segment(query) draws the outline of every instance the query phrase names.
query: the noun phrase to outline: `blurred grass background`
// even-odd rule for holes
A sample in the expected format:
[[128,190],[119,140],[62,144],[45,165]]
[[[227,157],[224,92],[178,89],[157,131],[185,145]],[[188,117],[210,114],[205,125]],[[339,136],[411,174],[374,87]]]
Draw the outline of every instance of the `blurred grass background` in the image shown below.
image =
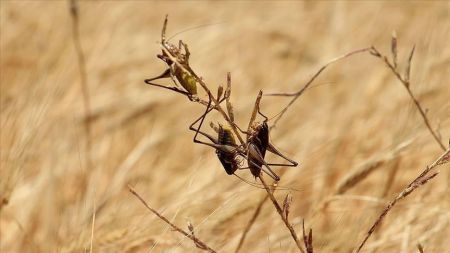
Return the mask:
[[[450,8],[448,2],[315,2],[125,1],[80,1],[79,6],[81,43],[85,54],[92,115],[88,118],[84,113],[77,59],[72,38],[72,22],[67,1],[0,1],[1,59],[1,233],[0,252],[81,252],[90,248],[93,205],[95,201],[96,215],[93,243],[94,252],[198,252],[190,240],[184,239],[147,211],[128,191],[126,185],[132,184],[152,206],[184,229],[189,221],[194,225],[198,237],[220,252],[232,252],[257,203],[265,196],[265,191],[250,186],[225,174],[213,151],[208,147],[192,144],[193,135],[187,127],[204,109],[171,92],[144,85],[143,80],[161,73],[166,67],[155,56],[160,50],[157,43],[165,14],[169,14],[168,36],[196,26],[203,26],[183,33],[171,40],[183,39],[191,50],[191,65],[215,91],[217,84],[225,84],[227,70],[232,73],[235,114],[240,125],[247,124],[257,92],[291,92],[299,90],[303,83],[326,61],[352,50],[374,45],[388,55],[392,30],[398,34],[399,62],[404,63],[412,46],[417,45],[412,67],[412,89],[428,112],[432,125],[439,128],[444,141],[450,136],[449,68]],[[286,170],[279,185],[292,188],[293,201],[290,218],[299,234],[302,217],[313,229],[316,252],[349,252],[357,245],[386,204],[440,154],[441,150],[432,138],[404,89],[381,62],[368,54],[360,54],[328,68],[316,82],[318,86],[307,91],[294,105],[271,134],[271,138],[277,147],[301,164],[298,168]],[[450,231],[449,166],[440,175],[396,206],[366,246],[364,252],[415,252],[416,243],[423,243],[426,252],[445,252]],[[296,247],[271,204],[266,203],[241,252],[294,252]],[[375,172],[320,211],[314,212],[348,173],[361,164],[376,159],[385,161]],[[261,108],[269,117],[274,115],[289,101],[285,98],[264,97]],[[88,119],[92,127],[92,168],[85,168],[84,123]],[[275,195],[282,200],[288,191],[277,191]],[[396,147],[409,143],[400,153],[394,153]]]

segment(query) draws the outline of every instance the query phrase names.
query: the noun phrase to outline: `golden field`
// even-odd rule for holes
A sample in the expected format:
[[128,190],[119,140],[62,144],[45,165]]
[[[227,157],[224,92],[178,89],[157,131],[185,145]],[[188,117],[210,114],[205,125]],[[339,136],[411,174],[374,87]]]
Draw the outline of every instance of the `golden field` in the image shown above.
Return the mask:
[[[1,63],[1,170],[0,181],[1,213],[0,252],[90,252],[138,252],[201,252],[192,241],[175,232],[165,223],[147,210],[127,189],[129,184],[153,207],[185,231],[190,223],[194,226],[196,236],[219,252],[234,252],[244,229],[266,191],[249,185],[225,173],[212,148],[192,143],[193,134],[187,126],[205,110],[203,106],[191,102],[181,95],[144,84],[143,80],[160,74],[166,67],[156,56],[161,50],[158,44],[165,14],[169,14],[168,36],[181,32],[171,40],[175,44],[180,38],[190,46],[192,68],[216,91],[218,84],[226,84],[226,73],[231,71],[233,88],[232,99],[238,125],[247,126],[257,92],[296,92],[326,62],[352,50],[373,46],[389,57],[391,33],[397,31],[399,68],[403,71],[411,48],[416,45],[411,70],[411,90],[426,110],[428,119],[446,146],[450,135],[450,46],[450,6],[448,2],[336,2],[106,1],[80,1],[79,6],[79,36],[86,62],[86,81],[91,112],[86,115],[79,64],[73,38],[73,22],[67,1],[0,1]],[[331,65],[294,104],[271,132],[271,140],[282,151],[299,162],[298,168],[277,168],[276,173],[283,173],[275,195],[281,203],[287,193],[291,194],[290,220],[301,237],[301,219],[313,232],[314,252],[353,252],[386,205],[442,153],[404,87],[381,61],[368,53],[361,53]],[[441,173],[397,204],[369,239],[362,252],[419,252],[416,245],[420,243],[426,253],[449,252],[450,218],[450,168],[447,164],[436,169]],[[267,201],[249,232],[240,252],[297,252],[297,248],[271,202]],[[261,110],[270,117],[275,116],[291,99],[286,97],[263,97]],[[348,176],[362,168],[371,168],[366,178],[343,190],[342,186]],[[238,174],[258,184],[246,170]],[[219,121],[221,117],[215,114],[206,121]],[[92,128],[88,139],[85,132],[86,123]],[[90,150],[85,149],[87,138],[91,144]],[[157,82],[170,85],[170,79]],[[204,131],[215,133],[206,125]]]

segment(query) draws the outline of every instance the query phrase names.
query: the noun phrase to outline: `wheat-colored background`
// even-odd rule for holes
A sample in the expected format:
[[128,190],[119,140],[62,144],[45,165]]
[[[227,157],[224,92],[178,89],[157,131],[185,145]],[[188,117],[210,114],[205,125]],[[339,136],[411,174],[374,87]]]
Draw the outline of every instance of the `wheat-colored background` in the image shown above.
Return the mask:
[[[179,95],[143,84],[143,80],[161,73],[166,66],[154,56],[160,51],[157,43],[165,14],[169,14],[168,36],[199,25],[203,27],[182,33],[171,40],[183,39],[190,46],[192,66],[213,89],[225,83],[227,70],[233,74],[233,100],[238,124],[246,126],[258,90],[291,92],[297,90],[326,61],[352,50],[374,45],[384,53],[389,54],[391,32],[396,29],[399,40],[399,58],[402,68],[412,46],[417,45],[412,68],[412,89],[428,112],[432,125],[439,128],[445,143],[450,134],[449,46],[450,24],[448,2],[410,3],[402,2],[228,2],[81,1],[80,6],[80,36],[85,55],[92,113],[89,119],[85,118],[77,59],[72,38],[72,22],[67,1],[1,1],[1,199],[1,252],[85,252],[91,245],[92,210],[95,202],[96,212],[93,245],[93,252],[198,252],[192,242],[182,237],[146,210],[126,188],[131,184],[149,203],[180,227],[187,228],[188,221],[194,225],[197,236],[219,252],[233,252],[244,228],[266,191],[252,187],[225,173],[212,149],[192,143],[193,134],[186,128],[204,109]],[[290,218],[300,235],[302,217],[314,233],[314,245],[317,252],[350,252],[361,240],[384,206],[440,154],[441,150],[431,136],[405,90],[381,62],[368,54],[360,54],[330,67],[294,105],[271,134],[271,138],[278,148],[301,163],[297,169],[276,169],[284,172],[280,185],[292,189],[275,193],[281,201],[289,191],[293,197]],[[416,244],[420,242],[427,252],[447,252],[450,227],[449,166],[441,168],[440,175],[397,205],[365,247],[365,252],[416,252]],[[270,202],[264,206],[245,243],[242,252],[296,252],[296,247]],[[360,165],[377,159],[384,162],[375,172],[320,211],[315,211],[327,197],[335,193],[340,181]],[[273,117],[289,100],[285,98],[264,97],[261,110]],[[92,127],[92,168],[86,168],[84,122],[90,120]],[[240,173],[251,181],[251,176]]]

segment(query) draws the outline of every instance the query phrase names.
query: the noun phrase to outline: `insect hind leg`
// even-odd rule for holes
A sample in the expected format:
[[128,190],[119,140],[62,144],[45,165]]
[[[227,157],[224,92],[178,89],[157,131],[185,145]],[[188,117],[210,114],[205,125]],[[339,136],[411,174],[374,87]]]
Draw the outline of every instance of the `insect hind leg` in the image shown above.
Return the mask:
[[254,166],[261,171],[265,172],[265,173],[271,177],[276,181],[280,180],[279,176],[272,170],[270,166],[264,159],[261,153],[257,148],[252,145],[249,145],[248,150],[248,156],[252,155],[250,156],[252,157],[246,157],[250,167],[250,164]]
[[284,155],[278,150],[272,145],[274,144],[269,143],[269,145],[267,148],[268,151],[286,160],[290,164],[271,163],[268,165],[277,166],[282,166],[293,167],[297,167],[299,163],[289,158]]
[[[217,149],[224,150],[226,149],[225,145],[219,145],[218,140],[212,136],[200,130],[206,117],[206,115],[214,109],[214,107],[211,107],[211,99],[209,98],[206,108],[205,112],[189,126],[190,130],[195,132],[195,134],[193,140],[194,143],[199,143],[205,145],[210,146]],[[204,136],[209,139],[212,143],[210,143],[204,142],[198,139],[197,138],[198,134],[200,134]],[[196,128],[193,126],[199,122],[200,121],[200,125]],[[219,104],[225,100],[226,99],[221,99],[223,100],[218,101]]]

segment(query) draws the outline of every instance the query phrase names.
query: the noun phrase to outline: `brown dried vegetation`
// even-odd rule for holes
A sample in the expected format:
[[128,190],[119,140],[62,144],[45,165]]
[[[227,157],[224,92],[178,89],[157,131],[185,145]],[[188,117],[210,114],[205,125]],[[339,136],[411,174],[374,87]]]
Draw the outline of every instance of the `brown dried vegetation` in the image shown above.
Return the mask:
[[[356,3],[344,2],[262,2],[155,2],[137,1],[79,2],[77,8],[65,1],[0,1],[1,102],[0,252],[194,252],[198,251],[223,252],[352,252],[444,252],[448,249],[446,235],[450,234],[449,199],[450,170],[447,143],[450,135],[449,48],[446,41],[450,34],[449,6],[444,2],[421,3],[379,2]],[[202,82],[212,91],[209,97],[226,98],[222,111],[208,114],[208,122],[234,122],[239,126],[247,126],[259,90],[279,96],[263,96],[260,104],[262,112],[270,118],[271,139],[284,154],[300,162],[297,168],[274,168],[281,179],[276,187],[262,185],[245,169],[238,174],[258,188],[226,174],[212,149],[192,143],[193,132],[186,127],[205,111],[208,100]],[[198,75],[178,88],[195,94],[200,100],[142,84],[142,80],[160,74],[164,67],[155,57],[161,50],[159,43],[163,16],[170,13],[170,27],[167,34],[173,44],[181,37],[191,52],[189,65]],[[233,75],[232,97],[228,88],[217,88],[226,82],[227,71]],[[238,143],[247,141],[231,123]],[[268,153],[264,161],[283,161],[278,157]],[[170,38],[175,33],[198,25],[202,26]],[[168,78],[157,83],[173,85]],[[193,80],[198,84],[196,92],[190,86]]]

